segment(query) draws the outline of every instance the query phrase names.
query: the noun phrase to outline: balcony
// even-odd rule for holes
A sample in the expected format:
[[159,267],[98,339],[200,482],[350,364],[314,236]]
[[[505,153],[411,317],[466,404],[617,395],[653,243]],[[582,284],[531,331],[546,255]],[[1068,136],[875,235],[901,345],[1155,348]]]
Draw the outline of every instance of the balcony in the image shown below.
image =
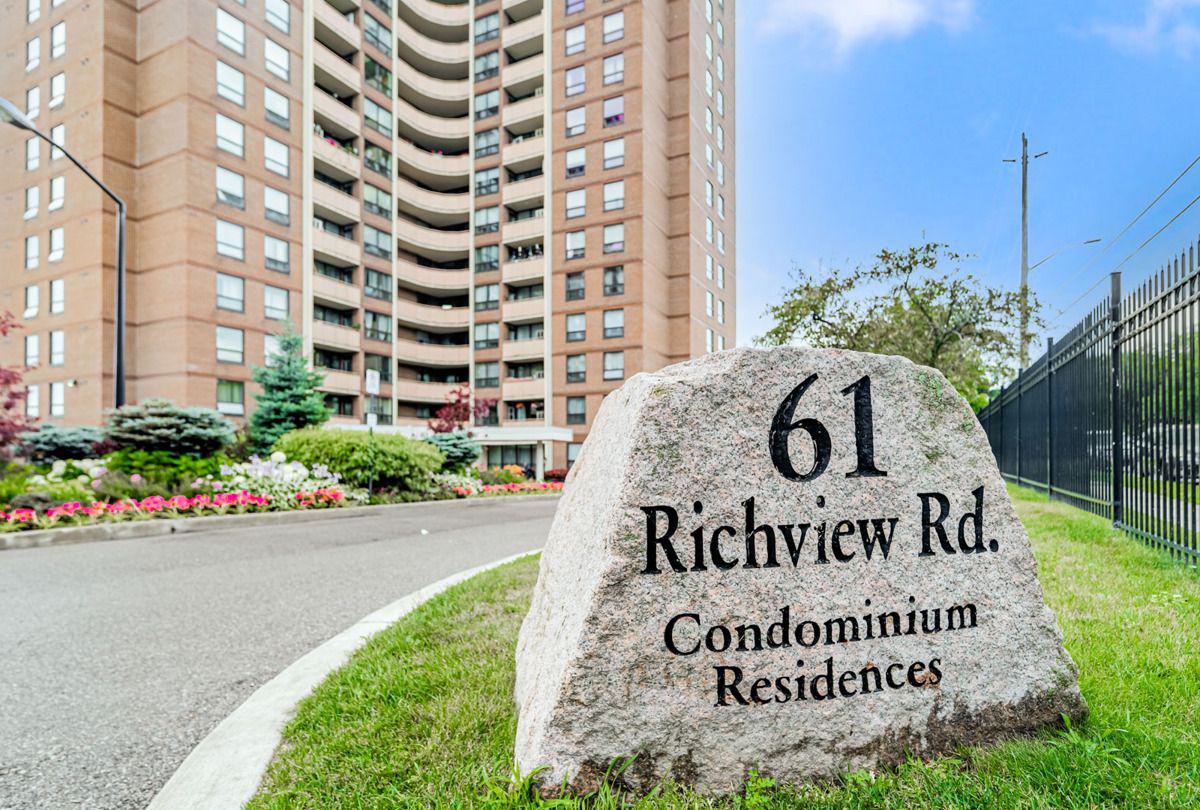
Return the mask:
[[543,51],[542,43],[544,23],[544,14],[538,14],[518,22],[505,25],[502,30],[502,42],[504,50],[514,59],[523,59]]
[[458,384],[454,383],[426,382],[408,379],[396,379],[393,385],[393,395],[396,399],[409,402],[436,403],[440,404],[445,403],[452,390],[456,389]]
[[546,353],[547,341],[542,337],[530,339],[520,340],[507,340],[502,342],[502,359],[507,362],[512,362],[543,359]]
[[515,63],[511,63],[503,67],[502,72],[503,86],[515,93],[529,92],[536,85],[542,83],[545,66],[544,58],[538,56],[533,56]]
[[326,261],[338,266],[356,266],[362,263],[362,249],[359,243],[314,227],[312,233],[312,242],[314,255],[319,259]]
[[510,205],[521,202],[527,202],[543,198],[545,193],[546,178],[544,174],[514,182],[506,182],[503,187],[503,201],[506,205]]
[[336,92],[343,97],[349,97],[358,94],[364,79],[358,68],[341,57],[331,49],[318,42],[313,47],[315,77],[318,83],[328,89]]
[[332,393],[356,395],[361,393],[362,384],[360,376],[353,372],[339,371],[320,368],[316,368],[315,371],[324,375],[324,380],[319,388],[323,391]]
[[519,243],[527,241],[542,241],[545,236],[545,218],[538,216],[503,223],[502,230],[502,238],[505,243]]
[[502,280],[505,284],[533,280],[541,280],[545,278],[547,263],[544,255],[535,258],[516,261],[503,262],[501,269],[502,273]]
[[455,345],[427,344],[404,340],[396,340],[396,358],[401,362],[417,365],[441,367],[450,367],[467,366],[469,362],[470,350],[468,345]]
[[539,94],[513,102],[506,102],[502,108],[502,117],[503,125],[507,127],[513,127],[525,122],[541,119],[545,112],[545,95]]
[[361,178],[361,158],[355,154],[318,136],[314,136],[313,143],[313,150],[314,160],[319,164],[322,171],[338,180],[344,181]]
[[316,272],[312,276],[312,294],[314,299],[320,302],[334,305],[334,307],[360,309],[362,300],[362,289],[356,285],[345,283]]
[[434,293],[448,293],[453,292],[466,293],[471,285],[470,271],[466,269],[456,270],[446,270],[421,266],[403,259],[396,259],[396,275],[398,284],[407,288]]
[[467,229],[448,231],[429,228],[403,218],[397,218],[395,222],[397,243],[403,248],[429,257],[441,259],[465,256],[469,249],[471,241],[471,231]]
[[314,116],[315,121],[326,131],[340,139],[361,136],[362,125],[359,113],[351,107],[344,104],[322,90],[314,87],[312,95]]
[[339,351],[358,351],[361,347],[361,333],[357,328],[340,326],[320,320],[314,319],[312,327],[312,340],[315,345]]
[[396,0],[396,13],[414,28],[442,42],[453,43],[466,40],[473,7],[472,3],[463,3],[452,5],[432,0]]
[[447,42],[430,37],[412,25],[401,16],[395,19],[394,39],[398,42],[397,56],[419,70],[437,78],[465,78],[469,75],[472,47],[465,37],[459,41]]
[[535,400],[544,399],[546,395],[546,380],[530,378],[525,379],[507,378],[503,381],[502,396],[505,401]]
[[543,5],[543,0],[504,0],[503,9],[510,18],[516,20],[523,20],[531,15],[539,13]]
[[398,210],[435,224],[447,224],[467,221],[471,203],[470,195],[466,192],[452,193],[438,192],[418,186],[405,176],[396,179],[395,192]]
[[546,314],[545,309],[546,299],[542,297],[517,300],[509,300],[504,302],[501,310],[502,318],[505,323],[524,323],[542,321]]
[[314,35],[318,41],[340,55],[347,55],[361,49],[361,29],[354,23],[348,20],[336,9],[325,0],[314,0]]
[[518,142],[511,142],[505,145],[502,153],[503,161],[506,166],[528,162],[533,163],[535,159],[539,161],[544,159],[546,147],[546,139],[542,134],[534,137],[528,137]]
[[397,98],[395,102],[396,112],[397,130],[400,135],[411,140],[418,140],[426,146],[438,146],[454,150],[465,150],[471,133],[471,122],[469,117],[465,115],[454,117],[435,115],[418,108],[403,98]]
[[458,155],[441,155],[428,152],[405,140],[394,140],[396,158],[401,174],[408,174],[429,186],[449,188],[465,186],[470,172],[470,156],[465,153]]
[[464,116],[468,113],[470,93],[470,81],[466,79],[441,79],[429,76],[402,60],[395,62],[398,96],[429,114],[453,117]]
[[360,222],[362,218],[361,203],[355,197],[318,180],[312,183],[312,197],[315,213],[322,217],[341,224]]
[[399,298],[395,303],[395,309],[397,321],[408,326],[442,332],[468,329],[470,313],[467,307],[444,307],[425,305]]

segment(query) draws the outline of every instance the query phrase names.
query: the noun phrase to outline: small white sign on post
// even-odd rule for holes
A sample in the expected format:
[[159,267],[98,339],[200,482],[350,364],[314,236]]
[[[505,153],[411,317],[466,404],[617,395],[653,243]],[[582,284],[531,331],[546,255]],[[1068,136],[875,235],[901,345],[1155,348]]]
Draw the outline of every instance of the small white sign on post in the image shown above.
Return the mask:
[[368,428],[373,429],[377,426],[378,422],[378,418],[377,414],[372,412],[366,415],[366,424]]
[[374,369],[368,369],[365,373],[365,390],[367,394],[375,396],[379,395],[381,378],[379,370]]

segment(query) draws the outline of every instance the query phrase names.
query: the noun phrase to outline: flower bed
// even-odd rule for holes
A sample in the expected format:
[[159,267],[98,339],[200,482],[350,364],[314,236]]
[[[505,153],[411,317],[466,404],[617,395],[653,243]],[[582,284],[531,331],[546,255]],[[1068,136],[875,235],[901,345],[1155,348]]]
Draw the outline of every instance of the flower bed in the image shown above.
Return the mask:
[[64,503],[41,512],[34,509],[14,509],[9,512],[0,511],[0,532],[61,527],[65,526],[162,518],[179,518],[272,511],[283,509],[310,509],[335,507],[344,504],[345,496],[339,489],[322,488],[309,492],[296,492],[291,502],[273,502],[271,496],[243,491],[170,497],[152,496],[139,500],[133,498],[111,502],[95,501],[86,505],[78,501]]
[[503,496],[533,494],[544,494],[561,492],[563,488],[562,482],[524,482],[500,484],[465,484],[451,487],[451,492],[460,497],[483,496]]

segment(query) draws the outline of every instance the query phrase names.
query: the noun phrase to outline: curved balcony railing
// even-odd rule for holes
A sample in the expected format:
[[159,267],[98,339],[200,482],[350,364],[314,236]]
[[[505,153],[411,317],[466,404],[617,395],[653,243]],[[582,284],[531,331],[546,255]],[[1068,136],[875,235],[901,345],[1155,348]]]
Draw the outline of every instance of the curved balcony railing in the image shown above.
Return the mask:
[[396,359],[400,362],[418,365],[442,367],[457,366],[467,366],[469,362],[470,350],[468,345],[451,345],[420,343],[415,341],[403,340],[397,340],[395,344],[396,352]]
[[404,248],[423,255],[442,254],[466,255],[471,243],[471,230],[455,230],[449,231],[426,227],[420,224],[398,217],[395,222],[395,232],[397,243]]
[[449,188],[466,186],[471,167],[469,154],[450,155],[438,154],[426,151],[406,140],[396,140],[395,145],[395,153],[400,175],[409,175],[432,187],[444,187]]
[[465,222],[469,214],[471,203],[471,197],[467,192],[450,193],[434,191],[418,186],[408,178],[401,176],[396,179],[395,190],[398,210],[411,214],[423,220],[439,224],[458,221]]
[[427,75],[404,61],[397,61],[395,74],[397,89],[397,95],[419,109],[432,115],[455,116],[464,116],[468,113],[471,85],[469,79],[440,79]]
[[438,331],[453,331],[467,328],[470,320],[469,310],[465,307],[443,307],[420,304],[411,300],[398,299],[395,303],[396,321],[410,326]]
[[409,402],[434,403],[445,403],[452,390],[457,387],[457,383],[426,382],[407,379],[396,379],[393,384],[393,395],[396,399]]
[[448,42],[430,37],[423,31],[412,25],[403,17],[397,17],[395,21],[395,37],[398,43],[397,54],[401,61],[409,62],[415,67],[437,78],[451,79],[468,77],[472,55],[472,46],[465,37],[460,41]]
[[466,41],[473,8],[473,4],[468,2],[453,4],[442,3],[435,0],[397,0],[397,14],[413,27],[431,37],[446,42]]
[[431,114],[415,106],[401,96],[395,100],[395,115],[398,134],[413,140],[420,140],[426,143],[443,142],[447,145],[453,144],[462,150],[466,149],[471,133],[471,119],[465,115],[453,117]]
[[406,288],[438,294],[453,293],[467,293],[472,283],[470,270],[466,269],[447,270],[423,266],[399,257],[395,262],[397,283]]

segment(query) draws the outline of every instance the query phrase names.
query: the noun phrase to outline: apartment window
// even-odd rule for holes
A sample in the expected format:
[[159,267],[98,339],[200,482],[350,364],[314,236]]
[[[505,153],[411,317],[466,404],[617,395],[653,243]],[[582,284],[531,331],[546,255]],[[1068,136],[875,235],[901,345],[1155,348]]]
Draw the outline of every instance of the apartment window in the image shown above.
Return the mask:
[[603,184],[603,210],[607,212],[624,208],[625,194],[625,184],[623,180]]
[[286,34],[290,33],[290,7],[286,0],[266,0],[265,5],[265,17],[267,22]]
[[710,328],[706,328],[705,333],[705,351],[711,353],[714,348],[714,331]]
[[60,417],[65,416],[65,384],[61,382],[54,382],[49,384],[50,396],[50,417]]
[[583,258],[585,255],[585,231],[581,230],[567,232],[565,239],[566,247],[565,259],[572,259]]
[[264,136],[264,166],[269,170],[286,178],[289,174],[289,149],[287,145],[272,138]]
[[276,320],[286,320],[289,316],[289,293],[287,289],[266,285],[264,289],[264,314],[266,318]]
[[475,172],[475,195],[487,195],[496,193],[499,189],[499,168],[495,167]]
[[713,243],[715,236],[714,232],[715,230],[713,220],[710,218],[705,218],[705,237],[707,242]]
[[242,278],[222,273],[216,273],[216,305],[220,309],[243,312],[245,305],[245,282]]
[[497,387],[499,384],[499,364],[496,362],[475,363],[474,383],[476,387]]
[[712,280],[714,272],[714,258],[710,255],[705,255],[705,277]]
[[382,313],[366,310],[364,324],[365,329],[364,334],[369,339],[385,342],[391,342],[391,314]]
[[585,26],[581,24],[566,29],[565,34],[565,55],[569,56],[582,52],[585,47]]
[[242,330],[223,326],[215,326],[217,359],[220,362],[241,364],[244,360],[244,334]]
[[264,235],[264,259],[265,267],[270,270],[286,273],[290,272],[290,254],[288,242],[270,235]]
[[244,383],[240,381],[218,380],[216,397],[217,401],[217,409],[221,414],[240,416],[245,414],[244,401]]
[[268,87],[264,87],[264,111],[266,119],[270,122],[286,130],[290,128],[290,105],[287,97]]
[[242,21],[220,8],[216,8],[216,16],[217,42],[242,56],[245,52],[245,26]]
[[711,61],[713,57],[714,53],[713,41],[711,35],[705,32],[705,50],[706,58]]
[[724,26],[722,21],[718,20],[716,23],[716,29],[718,37],[718,41],[724,43]]
[[264,57],[266,70],[286,82],[290,81],[290,52],[284,47],[267,37],[264,41]]
[[235,120],[219,113],[216,116],[216,144],[218,148],[240,157],[244,156],[244,126]]
[[500,141],[499,130],[495,128],[476,133],[475,138],[475,153],[476,157],[482,157],[498,153]]
[[353,327],[353,312],[336,309],[318,304],[313,304],[313,318],[326,323],[349,328]]
[[36,285],[26,285],[24,295],[24,308],[22,318],[31,319],[38,315],[40,303],[40,286]]
[[585,277],[583,272],[574,272],[566,275],[565,280],[565,297],[567,301],[580,300],[585,297]]
[[537,299],[544,297],[544,287],[542,283],[513,287],[509,286],[507,300],[511,301]]
[[264,199],[265,215],[268,220],[285,226],[290,224],[290,199],[286,192],[265,185],[264,190]]
[[25,147],[25,164],[28,171],[36,170],[40,164],[40,139],[35,136],[26,140]]
[[567,137],[577,136],[584,133],[586,128],[586,107],[577,107],[572,109],[567,110],[565,117],[565,133]]
[[567,219],[580,217],[584,216],[586,212],[586,190],[582,189],[577,189],[566,192],[565,199],[565,215]]
[[707,205],[712,206],[714,202],[714,187],[711,181],[705,180],[705,200]]
[[370,14],[363,14],[364,28],[364,38],[369,43],[386,55],[391,57],[391,32],[389,28],[380,22]]
[[26,63],[25,68],[26,72],[30,72],[35,69],[40,65],[40,37],[36,37],[26,42]]
[[623,223],[617,223],[604,226],[603,233],[603,252],[607,253],[622,252],[625,248],[625,231]]
[[725,289],[725,275],[726,277],[725,268],[723,265],[719,265],[717,269],[717,283],[719,289]]
[[477,311],[494,310],[499,308],[500,296],[498,284],[488,284],[475,286],[474,297],[474,309]]
[[717,247],[719,252],[723,255],[725,254],[725,235],[723,230],[718,229],[717,234]]
[[65,176],[58,176],[51,178],[49,185],[49,194],[50,198],[48,203],[47,210],[51,211],[61,209],[65,201]]
[[60,366],[65,364],[65,332],[62,330],[54,330],[49,333],[50,352],[49,363],[52,366]]
[[711,24],[714,18],[714,13],[713,4],[712,0],[705,0],[705,11],[706,21]]
[[221,220],[216,221],[216,249],[218,254],[240,260],[244,260],[244,228],[239,225]]
[[476,349],[486,349],[499,347],[499,337],[500,323],[490,323],[476,324],[474,328],[474,343]]
[[618,338],[624,336],[624,309],[606,310],[603,315],[603,334],[604,338]]
[[36,86],[26,91],[26,107],[25,105],[26,116],[30,119],[36,119],[40,113],[41,99],[40,88]]
[[586,339],[586,315],[582,313],[570,314],[566,316],[566,341],[571,342],[582,341]]
[[363,114],[366,125],[388,137],[392,134],[391,112],[369,98],[363,98]]
[[706,93],[709,97],[713,97],[714,90],[713,77],[711,71],[705,69],[705,89]]
[[282,353],[282,349],[279,337],[275,335],[265,335],[263,339],[263,355],[264,365],[269,367],[275,365]]
[[390,177],[391,169],[391,154],[383,148],[373,144],[367,143],[364,148],[364,165],[371,170],[383,175]]
[[705,128],[708,133],[712,133],[714,129],[714,116],[711,108],[705,106]]
[[240,106],[244,106],[245,100],[245,77],[241,71],[219,60],[216,63],[216,82],[218,95]]
[[724,94],[722,90],[718,90],[716,94],[716,105],[718,113],[723,117],[725,113],[725,107]]
[[480,272],[493,271],[499,268],[499,245],[490,245],[486,246],[476,247],[475,252],[475,268],[476,272]]
[[51,58],[57,58],[65,55],[66,45],[66,22],[62,21],[52,26],[50,31],[51,47]]
[[724,134],[724,129],[722,125],[717,125],[716,130],[716,141],[718,149],[722,151],[724,150],[725,143]]
[[586,356],[581,354],[567,356],[566,361],[566,383],[582,383],[586,381]]
[[476,81],[482,81],[497,76],[499,72],[500,59],[499,58],[499,51],[491,51],[491,52],[477,56],[474,62],[474,73]]
[[611,98],[605,99],[603,103],[603,121],[605,127],[614,126],[623,123],[625,119],[624,106],[624,100],[623,96],[617,96]]
[[603,294],[606,296],[618,295],[623,294],[625,290],[624,277],[624,270],[623,266],[613,266],[611,267],[606,267],[603,272]]
[[62,106],[65,100],[66,80],[66,74],[61,72],[51,77],[50,82],[50,95],[48,103],[48,107],[52,109]]
[[716,70],[717,78],[723,81],[725,77],[724,74],[724,61],[722,56],[717,55],[716,60]]
[[392,289],[392,278],[390,274],[366,267],[364,274],[364,292],[367,296],[378,300],[391,301],[393,296]]
[[723,195],[717,194],[717,207],[718,213],[721,219],[725,219],[725,200]]
[[586,424],[586,397],[568,397],[566,401],[566,423],[570,425],[573,424]]
[[474,23],[474,40],[476,44],[492,40],[499,37],[500,22],[499,13],[497,12],[476,19]]
[[582,448],[582,443],[568,443],[566,450],[567,467],[568,469],[572,468],[579,456]]
[[605,352],[603,356],[603,380],[618,380],[623,379],[625,375],[624,356],[624,351],[617,351],[613,352]]
[[365,224],[363,228],[364,250],[369,254],[387,260],[392,259],[392,250],[390,244],[390,234]]
[[369,212],[381,217],[390,218],[392,213],[391,196],[389,192],[370,184],[363,185],[364,208]]
[[40,260],[40,241],[38,235],[30,235],[25,238],[25,269],[33,269],[39,266]]
[[586,149],[582,147],[570,150],[566,154],[566,175],[568,178],[581,176],[585,173],[586,167]]
[[32,186],[25,189],[25,205],[23,218],[27,220],[36,217],[39,209],[39,204],[40,190],[38,186]]
[[705,313],[707,317],[712,317],[714,313],[714,294],[710,291],[705,291]]
[[586,73],[584,65],[570,68],[565,71],[565,92],[566,96],[571,96],[583,93],[585,89]]
[[718,184],[723,185],[725,181],[725,167],[723,161],[718,160],[716,164],[716,168]]
[[219,166],[215,170],[216,191],[217,201],[243,210],[245,205],[244,186],[244,177],[240,174]]
[[619,11],[604,16],[602,22],[602,42],[609,43],[621,39],[624,35],[624,11]]
[[499,210],[498,206],[490,206],[476,209],[474,218],[475,234],[481,234],[499,231]]
[[48,236],[49,248],[47,258],[47,262],[58,262],[63,258],[65,245],[64,228],[62,227],[50,228]]
[[720,325],[725,323],[725,300],[717,300],[717,321]]
[[393,377],[392,370],[392,362],[389,356],[368,353],[364,355],[364,370],[368,371],[372,370],[377,371],[381,382],[392,382]]
[[25,406],[26,415],[30,417],[36,417],[40,416],[39,389],[37,385],[28,385]]
[[496,115],[499,111],[499,90],[493,90],[475,95],[474,111],[477,120],[482,119]]
[[603,63],[603,84],[608,85],[622,82],[624,78],[624,53],[617,53],[604,58]]
[[41,10],[41,0],[27,0],[27,8],[26,15],[27,23],[31,23],[40,18]]
[[29,334],[24,337],[24,365],[31,367],[37,366],[40,362],[40,336],[36,334]]
[[50,281],[50,297],[49,312],[52,314],[61,314],[65,309],[65,279],[55,279]]
[[63,153],[60,147],[65,146],[65,124],[58,124],[50,129],[49,137],[52,143],[50,150],[50,160],[55,161],[63,157]]
[[585,0],[565,0],[565,14],[569,15],[583,10],[585,6]]

